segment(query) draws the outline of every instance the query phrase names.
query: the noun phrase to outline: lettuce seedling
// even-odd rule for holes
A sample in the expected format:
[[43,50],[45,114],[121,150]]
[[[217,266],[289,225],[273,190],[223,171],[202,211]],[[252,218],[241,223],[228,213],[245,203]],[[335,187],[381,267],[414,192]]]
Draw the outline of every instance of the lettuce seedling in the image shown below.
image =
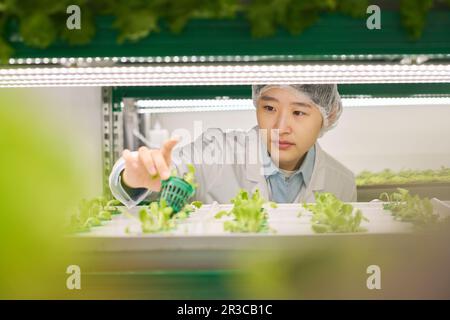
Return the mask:
[[69,232],[86,232],[90,231],[91,227],[101,226],[103,221],[107,221],[112,219],[111,215],[118,214],[122,213],[115,206],[122,204],[117,200],[108,200],[104,197],[98,197],[88,200],[86,199],[82,199],[79,204],[77,212],[71,216],[68,229],[69,229]]
[[339,200],[334,194],[325,192],[323,193],[316,192],[315,197],[316,203],[312,204],[303,204],[304,208],[312,212],[313,215],[311,219],[311,226],[314,232],[319,233],[337,233],[360,232],[368,231],[364,228],[359,226],[362,221],[370,221],[364,217],[360,209],[355,209],[351,204],[347,204]]
[[381,193],[379,199],[388,202],[383,204],[383,208],[390,211],[395,219],[401,221],[410,222],[419,227],[433,224],[438,222],[439,216],[433,212],[433,207],[430,200],[427,198],[421,198],[417,195],[412,196],[407,189],[397,188],[397,192],[389,194],[387,192]]
[[[195,190],[198,186],[195,179],[195,167],[191,164],[186,164],[188,171],[184,173],[183,177],[183,180],[190,184]],[[170,176],[178,176],[178,173],[176,169],[175,168],[171,170]],[[159,178],[159,174],[158,173],[150,177],[153,179]]]
[[234,220],[224,222],[224,229],[231,232],[264,232],[269,230],[267,221],[268,217],[267,211],[264,205],[268,203],[272,207],[276,207],[276,204],[272,202],[268,202],[260,196],[259,189],[256,189],[252,196],[246,190],[241,189],[235,198],[232,199],[233,207],[229,212],[225,211],[219,211],[215,216],[216,218],[220,218],[225,215],[232,216]]
[[104,211],[100,211],[98,215],[98,218],[103,221],[107,221],[112,220],[111,213],[110,211],[102,210]]
[[195,177],[195,167],[191,164],[187,164],[188,171],[184,174],[183,179],[188,183],[195,189],[199,186],[198,185],[196,182]]
[[121,211],[116,207],[122,205],[120,201],[115,199],[108,201],[106,205],[105,205],[103,209],[106,211],[107,211],[112,215],[116,215],[121,213]]
[[173,229],[175,226],[174,220],[171,217],[173,210],[171,207],[168,207],[165,200],[161,199],[158,203],[157,201],[150,203],[149,207],[142,208],[139,212],[139,219],[141,223],[141,228],[143,233],[153,233],[167,231]]
[[198,209],[199,208],[201,208],[203,204],[201,201],[194,201],[190,204],[193,206]]
[[195,201],[190,204],[185,205],[185,207],[179,212],[173,215],[173,211],[172,207],[168,206],[164,199],[160,199],[160,202],[156,201],[151,203],[148,207],[142,208],[139,212],[139,219],[141,223],[141,228],[143,233],[153,233],[169,231],[176,227],[176,221],[187,218],[192,212],[201,207],[202,203],[198,201]]
[[102,199],[103,198],[100,197],[89,200],[84,199],[80,202],[78,210],[78,220],[81,227],[89,229],[96,226],[101,226],[101,221],[98,214],[102,211]]
[[383,171],[374,173],[366,170],[359,173],[356,178],[356,183],[358,186],[373,185],[381,185],[404,184],[425,183],[446,182],[450,182],[450,168],[442,166],[440,169],[434,170],[429,169],[427,170],[403,170],[396,172],[389,169],[384,169]]
[[202,202],[200,201],[194,201],[190,204],[187,204],[178,212],[174,215],[175,218],[179,220],[185,219],[188,218],[191,213],[202,206]]

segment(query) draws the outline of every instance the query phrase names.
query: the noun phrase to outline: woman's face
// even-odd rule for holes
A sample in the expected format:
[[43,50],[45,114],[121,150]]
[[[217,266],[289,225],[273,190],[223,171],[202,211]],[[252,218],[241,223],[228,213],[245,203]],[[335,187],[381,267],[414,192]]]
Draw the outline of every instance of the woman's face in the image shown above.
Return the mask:
[[278,88],[274,87],[263,92],[257,102],[257,119],[260,129],[267,129],[267,147],[274,161],[279,162],[279,167],[286,170],[292,170],[297,169],[306,153],[315,143],[319,135],[322,125],[322,116],[319,110],[307,95],[301,93],[289,88]]

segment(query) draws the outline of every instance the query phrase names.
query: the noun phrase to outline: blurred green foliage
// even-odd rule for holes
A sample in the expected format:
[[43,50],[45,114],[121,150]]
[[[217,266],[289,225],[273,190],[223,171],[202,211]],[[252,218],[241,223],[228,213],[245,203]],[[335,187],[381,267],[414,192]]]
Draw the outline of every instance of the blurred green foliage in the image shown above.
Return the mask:
[[[230,284],[238,299],[448,299],[450,295],[450,276],[448,272],[450,264],[450,252],[448,248],[450,237],[450,224],[446,224],[425,234],[368,235],[364,234],[337,235],[303,238],[286,243],[282,246],[267,247],[263,250],[256,250],[235,256],[236,266],[243,274],[239,279],[239,286]],[[372,265],[379,266],[381,273],[381,290],[369,290],[366,284],[371,274],[366,269]]]
[[[241,13],[250,23],[251,32],[254,37],[265,37],[273,35],[280,26],[296,36],[318,21],[321,13],[336,12],[358,18],[365,18],[369,0],[253,0],[249,1],[231,0],[182,0],[178,1],[164,0],[98,0],[94,1],[82,0],[0,0],[0,58],[4,61],[14,53],[6,38],[7,21],[18,23],[21,40],[29,47],[46,48],[59,40],[72,45],[90,44],[96,33],[95,16],[106,15],[114,17],[113,27],[118,31],[117,40],[119,44],[128,41],[134,42],[160,31],[160,22],[165,20],[171,32],[180,33],[190,19],[207,18],[213,19],[232,18]],[[437,3],[450,6],[450,0],[400,0],[400,11],[402,24],[413,40],[419,38],[425,25],[428,11]],[[81,30],[70,30],[66,28],[67,15],[66,10],[69,5],[78,5],[81,9]]]
[[65,240],[64,232],[69,213],[76,204],[83,189],[82,175],[73,168],[71,163],[67,161],[66,153],[70,147],[66,146],[62,147],[60,142],[62,137],[49,120],[38,113],[40,100],[33,97],[27,99],[11,90],[4,90],[0,97],[0,145],[2,149],[0,164],[2,171],[0,182],[0,299],[9,298],[38,298],[61,297],[66,290],[65,285],[66,269],[69,264],[80,263],[73,254],[72,248]]
[[420,38],[425,25],[428,11],[432,8],[433,4],[433,0],[401,0],[400,12],[401,16],[402,25],[409,31],[411,38],[416,39]]
[[121,212],[116,206],[122,205],[119,201],[114,199],[109,201],[106,197],[98,197],[90,200],[84,199],[81,200],[78,206],[78,210],[71,215],[69,224],[68,229],[69,232],[77,233],[78,232],[86,232],[90,231],[92,227],[101,226],[103,221],[107,221],[112,220],[112,215],[120,214]]
[[422,183],[445,182],[450,182],[450,168],[442,166],[441,169],[434,170],[430,169],[426,170],[411,170],[409,169],[396,172],[390,169],[385,169],[380,172],[373,172],[366,170],[359,173],[356,178],[356,183],[358,186],[375,185],[383,185],[406,184]]

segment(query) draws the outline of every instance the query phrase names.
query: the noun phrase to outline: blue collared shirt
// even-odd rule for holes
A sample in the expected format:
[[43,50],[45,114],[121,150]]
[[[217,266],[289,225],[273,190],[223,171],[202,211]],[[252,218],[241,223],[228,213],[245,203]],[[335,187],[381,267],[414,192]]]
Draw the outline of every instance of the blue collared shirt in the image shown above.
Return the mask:
[[310,183],[315,161],[315,144],[310,148],[307,153],[302,164],[293,174],[288,177],[275,165],[269,154],[265,145],[261,143],[261,154],[265,179],[271,192],[271,201],[274,201],[278,203],[293,203],[302,189],[307,187]]

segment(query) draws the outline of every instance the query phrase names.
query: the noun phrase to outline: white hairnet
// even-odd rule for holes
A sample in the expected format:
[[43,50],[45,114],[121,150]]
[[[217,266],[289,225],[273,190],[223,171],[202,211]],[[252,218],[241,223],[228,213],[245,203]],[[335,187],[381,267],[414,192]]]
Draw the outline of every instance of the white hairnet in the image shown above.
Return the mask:
[[339,93],[336,84],[294,84],[292,85],[252,85],[252,97],[255,108],[257,106],[257,102],[263,92],[271,88],[286,88],[293,89],[298,92],[306,94],[316,105],[322,114],[323,123],[320,135],[321,136],[327,131],[335,127],[342,112],[342,105]]

